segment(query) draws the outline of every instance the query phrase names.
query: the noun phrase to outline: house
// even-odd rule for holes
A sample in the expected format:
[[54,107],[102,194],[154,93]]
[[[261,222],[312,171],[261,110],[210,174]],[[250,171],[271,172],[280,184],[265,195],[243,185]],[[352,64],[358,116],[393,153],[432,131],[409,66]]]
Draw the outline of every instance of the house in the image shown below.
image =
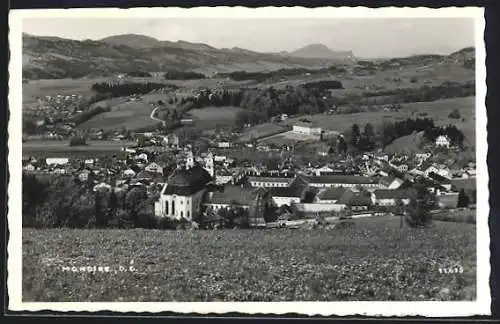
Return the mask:
[[391,176],[388,176],[381,178],[380,181],[381,186],[388,189],[398,189],[404,182],[404,180],[397,177]]
[[449,148],[450,144],[450,141],[448,137],[444,135],[441,135],[436,138],[435,145],[438,147],[442,147]]
[[84,162],[85,165],[89,165],[90,166],[94,164],[95,162],[95,160],[93,159],[85,159]]
[[458,203],[458,199],[459,193],[457,192],[440,192],[437,196],[438,204],[440,208],[456,208]]
[[176,148],[179,146],[179,138],[176,134],[172,133],[163,137],[163,144],[166,146]]
[[240,185],[226,185],[220,190],[208,191],[205,196],[202,205],[207,208],[211,208],[214,212],[220,209],[227,209],[233,207],[240,207],[247,210],[257,206],[257,200],[260,193],[259,188],[250,188]]
[[437,173],[432,172],[429,174],[429,178],[431,179],[447,190],[451,190],[452,184],[451,179],[447,178],[442,176]]
[[150,181],[158,177],[159,173],[147,171],[148,170],[143,170],[141,171],[135,175],[134,179],[137,181],[142,181],[147,180],[145,181]]
[[153,162],[146,166],[144,170],[148,172],[155,173],[162,175],[163,175],[165,170],[166,164],[162,162]]
[[52,158],[46,158],[46,163],[48,166],[59,165],[66,165],[69,163],[69,159],[67,158],[59,158],[56,157]]
[[92,171],[88,169],[83,169],[78,175],[78,179],[83,182],[87,181],[88,180],[90,175],[92,172]]
[[104,182],[101,182],[93,187],[93,191],[97,192],[98,191],[102,192],[102,191],[106,192],[110,192],[112,190],[112,186]]
[[403,204],[408,205],[410,201],[411,195],[409,191],[407,190],[395,189],[397,190],[383,189],[376,189],[373,193],[375,204],[379,206],[395,206],[398,200],[402,200]]
[[431,155],[432,154],[428,152],[426,153],[416,153],[415,156],[416,160],[420,162],[420,163],[427,160]]
[[409,167],[408,166],[407,164],[400,164],[396,166],[396,169],[401,172],[407,172]]
[[319,191],[319,192],[316,196],[316,203],[329,204],[334,204],[338,202],[343,195],[345,193],[346,189],[341,187],[329,187],[331,188],[326,188]]
[[294,124],[292,128],[293,132],[301,134],[319,136],[321,135],[322,130],[317,123],[311,122],[299,122],[295,124]]
[[287,187],[291,184],[294,179],[295,178],[283,177],[266,177],[254,176],[250,176],[249,178],[248,176],[248,181],[251,185],[253,187],[262,187],[266,188],[275,187]]
[[176,169],[168,179],[161,192],[159,199],[155,204],[155,215],[158,217],[165,217],[179,220],[184,219],[190,222],[194,215],[200,211],[203,196],[206,190],[207,184],[211,182],[212,178],[205,169],[202,168],[198,163],[190,167],[180,168]]
[[269,188],[269,192],[273,205],[278,206],[276,207],[288,206],[299,203],[307,198],[307,192],[308,184],[304,180],[300,178],[296,178],[288,187],[273,187]]
[[232,143],[227,141],[220,141],[217,143],[217,147],[220,148],[230,148],[232,147]]
[[368,188],[377,188],[381,186],[376,179],[362,176],[331,175],[327,175],[323,176],[302,176],[309,185],[310,186],[318,188],[335,187],[356,187],[358,186]]
[[130,178],[135,176],[136,174],[136,173],[133,169],[129,168],[125,170],[124,169],[123,174],[124,176]]
[[372,196],[362,192],[354,192],[351,190],[346,190],[346,191],[339,200],[336,204],[341,204],[349,206],[351,210],[355,212],[360,211],[364,211],[369,210],[374,203],[374,199]]
[[431,166],[427,168],[424,172],[425,176],[428,177],[431,173],[435,173],[437,174],[439,170],[434,166]]
[[29,172],[33,172],[37,169],[35,167],[32,163],[28,163],[23,166],[23,170]]
[[148,161],[148,155],[145,153],[141,153],[137,155],[133,158],[136,160],[140,160],[146,162]]

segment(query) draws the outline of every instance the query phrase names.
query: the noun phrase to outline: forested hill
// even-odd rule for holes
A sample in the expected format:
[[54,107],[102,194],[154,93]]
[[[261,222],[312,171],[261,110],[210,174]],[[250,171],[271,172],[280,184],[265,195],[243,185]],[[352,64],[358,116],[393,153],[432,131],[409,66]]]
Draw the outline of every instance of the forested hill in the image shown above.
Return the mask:
[[275,54],[261,53],[234,48],[230,49],[218,49],[205,44],[199,44],[182,41],[174,42],[161,41],[140,35],[122,35],[110,37],[100,40],[85,40],[81,41],[52,37],[41,37],[23,34],[23,78],[28,79],[55,78],[77,78],[87,76],[104,76],[116,73],[124,73],[136,71],[161,72],[174,68],[180,70],[191,70],[219,72],[229,72],[237,70],[254,71],[266,71],[284,68],[316,68],[338,64],[350,64],[342,60],[335,59],[291,57]]

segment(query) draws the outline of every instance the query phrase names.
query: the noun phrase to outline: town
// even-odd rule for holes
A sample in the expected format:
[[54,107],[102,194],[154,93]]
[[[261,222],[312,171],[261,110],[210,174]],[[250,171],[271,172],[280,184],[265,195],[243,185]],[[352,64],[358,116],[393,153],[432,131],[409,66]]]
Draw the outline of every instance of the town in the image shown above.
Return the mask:
[[[425,183],[426,188],[437,197],[436,211],[475,207],[475,160],[463,161],[459,168],[455,160],[447,158],[447,153],[456,150],[445,135],[438,136],[434,142],[427,146],[427,152],[410,154],[401,153],[387,154],[381,150],[340,154],[328,145],[326,149],[319,149],[307,162],[297,159],[294,145],[273,146],[262,144],[243,143],[229,139],[238,137],[222,131],[210,139],[202,151],[197,139],[183,144],[175,133],[159,134],[155,132],[136,133],[132,136],[136,143],[111,156],[79,158],[26,156],[23,161],[23,169],[26,174],[58,175],[76,179],[81,186],[90,186],[93,193],[108,195],[112,192],[128,192],[133,189],[144,191],[149,198],[149,208],[159,224],[166,221],[177,226],[190,226],[194,223],[196,227],[213,228],[228,226],[259,227],[286,227],[309,226],[316,223],[319,217],[326,221],[402,212],[401,207],[410,203],[413,184],[417,182]],[[342,134],[322,129],[317,124],[300,121],[292,126],[288,133],[312,138],[313,143],[321,141],[325,134],[331,133],[342,139]],[[247,151],[265,154],[262,159],[237,158]],[[234,222],[236,210],[244,220],[239,223]]]

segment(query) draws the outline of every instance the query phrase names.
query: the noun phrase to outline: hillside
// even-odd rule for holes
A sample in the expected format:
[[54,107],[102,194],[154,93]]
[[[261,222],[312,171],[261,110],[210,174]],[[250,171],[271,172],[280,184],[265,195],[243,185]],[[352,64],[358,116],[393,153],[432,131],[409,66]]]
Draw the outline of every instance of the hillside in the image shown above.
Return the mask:
[[23,34],[23,78],[27,79],[60,78],[77,78],[87,76],[107,76],[113,74],[131,72],[139,70],[154,72],[171,69],[219,72],[229,72],[237,70],[258,71],[263,71],[294,67],[314,68],[349,63],[344,60],[332,58],[311,58],[291,57],[274,54],[260,53],[236,48],[230,49],[217,49],[205,44],[199,44],[182,41],[175,42],[161,41],[146,36],[129,34],[109,37],[99,40],[86,40],[82,41],[51,37],[40,37]]

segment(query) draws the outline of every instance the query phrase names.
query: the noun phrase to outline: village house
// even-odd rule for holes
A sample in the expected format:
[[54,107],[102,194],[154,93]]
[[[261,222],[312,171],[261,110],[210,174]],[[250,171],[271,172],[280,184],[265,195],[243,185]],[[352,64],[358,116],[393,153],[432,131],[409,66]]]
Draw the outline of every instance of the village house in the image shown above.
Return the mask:
[[297,176],[291,183],[288,187],[270,187],[269,192],[271,199],[273,203],[276,207],[286,206],[290,206],[301,202],[307,200],[313,201],[313,197],[309,196],[313,193],[308,192],[308,184],[301,178]]
[[81,171],[80,171],[78,175],[78,179],[83,182],[87,181],[89,179],[89,175],[93,172],[89,169],[85,169]]
[[240,185],[227,185],[218,190],[208,191],[206,194],[202,204],[205,208],[209,208],[215,211],[222,209],[228,209],[232,207],[239,207],[248,210],[252,207],[256,207],[260,193],[259,188],[250,188]]
[[163,175],[165,171],[166,165],[164,162],[152,162],[146,166],[144,170],[148,172],[155,173],[162,175]]
[[381,177],[380,182],[381,186],[388,189],[393,189],[391,190],[397,189],[403,185],[404,181],[404,180],[397,177],[391,176],[387,176],[382,178]]
[[123,171],[123,176],[128,178],[132,178],[133,177],[137,174],[136,173],[133,169],[129,168]]
[[398,200],[401,200],[403,204],[408,205],[410,201],[411,196],[409,191],[405,190],[395,189],[397,190],[385,189],[378,189],[373,192],[373,194],[375,205],[380,206],[395,206]]
[[69,159],[67,158],[55,157],[53,158],[46,158],[46,162],[47,166],[62,165],[66,165],[69,163]]
[[339,187],[331,187],[329,188],[321,189],[317,195],[316,196],[315,202],[317,203],[326,204],[334,204],[338,202],[344,194],[346,190],[345,188]]
[[367,177],[359,176],[333,175],[327,175],[323,176],[302,176],[309,186],[320,188],[333,187],[356,187],[373,188],[377,188],[381,187],[381,186],[376,179]]
[[298,123],[294,124],[292,130],[296,133],[308,135],[319,136],[321,135],[322,130],[317,123],[313,122],[296,122]]
[[217,142],[217,147],[220,148],[230,148],[232,147],[232,143],[228,141],[221,141]]
[[437,174],[439,170],[438,169],[436,166],[432,165],[430,166],[426,169],[424,171],[424,175],[428,178],[431,173],[435,173]]
[[435,145],[438,147],[442,147],[449,148],[450,144],[450,141],[448,137],[444,135],[441,135],[436,138]]
[[440,208],[456,208],[458,203],[458,197],[459,193],[457,192],[447,192],[439,191],[437,194],[438,204]]
[[262,187],[266,188],[275,187],[287,187],[291,184],[294,179],[295,178],[283,177],[266,177],[254,176],[250,176],[249,178],[248,176],[248,181],[251,185],[253,187]]
[[23,170],[29,172],[33,172],[37,169],[36,168],[32,163],[28,162],[29,163],[24,163]]
[[168,179],[161,192],[159,200],[155,204],[155,215],[158,217],[166,217],[179,220],[184,219],[188,221],[192,220],[194,214],[200,212],[201,205],[203,196],[206,190],[207,184],[211,182],[212,178],[207,171],[197,164],[190,167],[176,169]]
[[164,145],[168,147],[177,148],[179,145],[179,139],[177,135],[173,133],[163,136],[163,145]]

